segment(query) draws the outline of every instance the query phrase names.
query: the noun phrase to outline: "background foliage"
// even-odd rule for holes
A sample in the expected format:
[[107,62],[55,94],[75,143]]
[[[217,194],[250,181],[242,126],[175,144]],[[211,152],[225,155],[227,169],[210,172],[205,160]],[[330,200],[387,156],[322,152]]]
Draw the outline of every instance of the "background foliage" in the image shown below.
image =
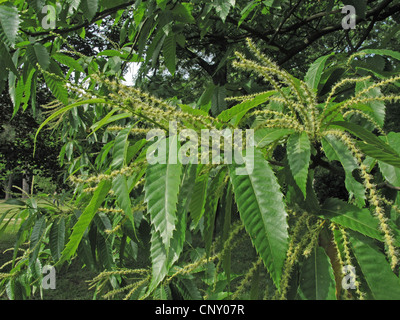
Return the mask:
[[[0,269],[0,287],[10,299],[30,298],[38,294],[47,295],[40,287],[42,265],[49,263],[61,268],[77,257],[88,268],[98,273],[91,283],[96,298],[272,299],[341,299],[346,298],[399,299],[397,256],[398,244],[399,137],[398,114],[400,0],[329,1],[126,1],[122,0],[4,1],[0,2],[0,88],[2,92],[0,175],[2,180],[9,181],[9,175],[23,173],[31,186],[38,169],[43,179],[50,176],[61,194],[62,188],[71,192],[70,198],[64,193],[44,206],[33,197],[21,204],[25,209],[8,211],[2,215],[0,228],[3,232],[13,219],[20,219],[12,260]],[[152,128],[167,128],[169,119],[178,121],[179,127],[200,130],[204,128],[252,128],[256,130],[255,171],[245,176],[234,175],[236,166],[194,165],[147,165],[145,152],[151,145],[144,136]],[[357,8],[357,29],[343,31],[341,7],[350,3]],[[356,266],[356,289],[342,290],[343,265]],[[234,265],[243,244],[251,254],[246,270],[236,270]],[[55,28],[46,29],[43,24],[50,16],[41,10],[45,4],[56,8]],[[249,37],[255,45],[245,43]]]

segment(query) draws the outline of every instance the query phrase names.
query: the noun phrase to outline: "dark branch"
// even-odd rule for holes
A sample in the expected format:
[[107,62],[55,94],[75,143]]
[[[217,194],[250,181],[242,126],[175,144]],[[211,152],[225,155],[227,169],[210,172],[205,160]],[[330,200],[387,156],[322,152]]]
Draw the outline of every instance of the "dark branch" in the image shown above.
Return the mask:
[[[342,29],[341,23],[334,26],[331,26],[324,28],[305,39],[302,44],[292,48],[289,52],[284,58],[279,61],[280,66],[281,65],[288,61],[296,55],[324,36]],[[357,17],[356,23],[360,23],[366,21],[371,17],[377,21],[382,21],[388,17],[393,15],[400,11],[400,4],[395,5],[392,7],[388,8],[388,4],[394,0],[385,0],[382,4],[371,10],[367,13],[365,18],[361,18]],[[384,13],[383,11],[387,8],[387,10]]]
[[32,32],[25,30],[21,30],[26,34],[33,37],[36,37],[49,35],[46,40],[53,38],[50,34],[53,33],[61,35],[78,30],[82,28],[87,27],[96,22],[118,11],[126,8],[134,4],[137,1],[130,1],[130,2],[119,5],[96,13],[94,17],[89,21],[89,20],[77,25],[67,28],[59,29],[44,31],[36,32]]

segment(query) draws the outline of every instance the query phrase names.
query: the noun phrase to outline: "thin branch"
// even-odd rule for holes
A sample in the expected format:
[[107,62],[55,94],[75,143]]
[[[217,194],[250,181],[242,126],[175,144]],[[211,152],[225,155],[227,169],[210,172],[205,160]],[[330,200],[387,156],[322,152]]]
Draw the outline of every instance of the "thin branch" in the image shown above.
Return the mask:
[[393,190],[400,191],[400,187],[397,187],[392,185],[386,181],[382,183],[381,183],[376,186],[377,189],[388,188]]
[[295,6],[293,6],[289,12],[284,18],[281,22],[273,35],[269,41],[268,44],[269,45],[274,42],[276,37],[281,30],[283,26],[290,17],[298,7],[302,1],[303,0],[299,0]]
[[[297,46],[292,48],[289,52],[284,58],[280,60],[278,64],[281,65],[288,61],[296,55],[324,36],[342,29],[341,22],[340,24],[333,26],[326,27],[306,38],[301,44]],[[386,0],[382,4],[371,10],[367,13],[365,18],[361,18],[357,17],[356,23],[360,23],[366,21],[370,17],[374,17],[377,21],[381,21],[385,19],[390,16],[392,16],[398,12],[400,12],[400,4],[394,5],[393,7],[387,8],[388,5],[388,4],[394,0]],[[388,8],[386,12],[382,14],[382,10]]]
[[75,31],[88,26],[118,11],[126,8],[134,4],[137,1],[130,1],[130,2],[119,5],[96,13],[94,17],[90,21],[88,20],[83,23],[67,28],[59,29],[44,31],[36,32],[32,32],[25,30],[20,30],[28,35],[33,37],[44,36],[49,35],[46,40],[53,38],[50,34],[51,32],[60,35]]
[[[368,27],[367,28],[363,36],[360,40],[355,47],[355,51],[357,51],[362,45],[364,41],[365,41],[372,30],[374,26],[377,21],[378,15],[374,15],[372,20]],[[393,0],[387,0],[385,1],[377,7],[377,10],[380,12],[386,8],[392,1]]]

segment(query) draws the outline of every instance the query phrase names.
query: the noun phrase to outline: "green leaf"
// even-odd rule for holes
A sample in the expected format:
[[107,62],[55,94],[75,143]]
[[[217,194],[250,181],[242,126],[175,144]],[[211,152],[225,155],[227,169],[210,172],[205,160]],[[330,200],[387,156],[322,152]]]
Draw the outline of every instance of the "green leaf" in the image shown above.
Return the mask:
[[121,168],[126,165],[126,158],[129,145],[129,140],[128,140],[130,132],[131,132],[132,126],[130,126],[120,131],[115,139],[115,142],[113,150],[113,160],[111,164],[111,168],[112,170]]
[[2,60],[0,63],[13,72],[15,76],[19,76],[18,70],[17,70],[13,60],[11,56],[9,51],[4,44],[0,42],[0,54],[2,58]]
[[191,164],[186,166],[183,174],[181,188],[178,201],[177,220],[176,229],[175,229],[168,250],[163,244],[163,240],[159,232],[153,230],[152,232],[150,253],[152,264],[152,279],[147,294],[151,293],[165,277],[178,259],[183,249],[184,242],[186,231],[186,212],[190,195],[195,177],[196,169],[196,165]]
[[46,220],[45,216],[43,216],[38,219],[33,227],[32,232],[30,239],[30,247],[31,253],[29,257],[29,266],[32,266],[35,262],[38,256],[40,249],[40,245],[42,238],[43,235],[46,229]]
[[56,98],[64,104],[68,104],[68,92],[66,86],[65,88],[63,81],[58,77],[63,77],[63,74],[61,69],[58,65],[54,60],[51,60],[49,70],[50,73],[45,72],[43,75],[46,82],[50,90]]
[[[197,107],[203,110],[203,107],[210,105],[214,91],[216,87],[214,83],[210,83],[202,94],[197,103]],[[207,112],[208,114],[208,109]]]
[[216,12],[224,23],[230,11],[231,7],[232,7],[235,5],[235,1],[217,0],[215,0],[213,4]]
[[229,109],[225,110],[219,114],[217,118],[222,121],[227,122],[236,117],[235,121],[235,125],[237,125],[243,116],[250,110],[254,108],[267,101],[270,96],[276,93],[276,91],[270,91],[265,93],[260,94],[253,98],[245,101]]
[[270,128],[262,128],[254,132],[254,138],[255,144],[257,148],[263,148],[276,141],[294,132],[294,130],[292,129]]
[[30,63],[32,64],[34,68],[36,68],[36,64],[39,64],[42,69],[46,70],[49,68],[50,64],[50,56],[47,50],[43,45],[39,43],[35,43],[35,44],[27,46],[26,51],[26,53]]
[[99,4],[99,1],[97,0],[82,0],[81,3],[81,8],[85,17],[90,21],[93,19],[97,12]]
[[356,136],[362,140],[357,143],[357,145],[365,154],[370,156],[376,159],[392,165],[396,167],[400,167],[400,155],[390,146],[373,134],[362,127],[357,125],[353,123],[342,121],[338,121],[330,124],[333,126],[339,126],[345,129]]
[[8,199],[3,203],[8,204],[20,206],[25,206],[26,204],[25,202],[18,199],[10,198],[12,199]]
[[309,139],[307,133],[304,132],[300,133],[295,133],[290,136],[287,143],[287,152],[288,162],[294,178],[301,191],[303,192],[304,198],[306,198],[306,190],[308,174],[309,164],[310,164],[311,148]]
[[58,262],[61,263],[72,257],[76,251],[84,233],[90,224],[96,213],[98,208],[100,207],[112,186],[111,182],[107,180],[103,180],[98,184],[97,188],[92,197],[88,205],[80,216],[76,224],[74,225],[72,233],[66,246],[62,253],[62,257]]
[[[232,214],[233,196],[232,185],[230,182],[227,187],[226,193],[222,203],[224,210],[224,216],[223,231],[222,240],[223,242],[227,241],[229,237],[231,232]],[[228,284],[228,288],[230,288],[231,274],[231,248],[227,246],[224,251],[224,255],[222,257],[222,264],[227,280]]]
[[361,269],[362,273],[371,292],[373,299],[378,300],[400,300],[400,285],[399,278],[393,273],[384,253],[374,244],[372,240],[354,232],[350,232],[350,236],[349,239],[356,259]]
[[75,71],[82,72],[83,74],[84,70],[80,63],[73,58],[62,53],[58,52],[52,55],[52,58],[56,60],[62,64],[67,66],[71,68]]
[[67,106],[60,109],[55,112],[44,121],[42,122],[37,131],[34,138],[34,149],[33,154],[35,154],[37,137],[43,127],[52,120],[64,113],[78,106],[89,104],[96,104],[103,103],[107,102],[103,99],[101,98],[98,98],[94,99],[90,99],[77,102]]
[[107,270],[111,270],[113,268],[114,264],[114,259],[110,242],[106,240],[104,235],[102,234],[98,234],[96,238],[96,243],[98,259],[103,268]]
[[305,81],[310,88],[315,90],[316,91],[318,90],[318,86],[321,80],[323,70],[324,70],[326,62],[333,54],[334,53],[327,55],[326,55],[319,58],[313,63],[311,65],[307,72],[305,77]]
[[122,175],[119,175],[113,179],[112,186],[112,190],[114,191],[118,205],[124,212],[124,214],[128,217],[132,224],[133,230],[135,230],[135,224],[133,215],[132,211],[131,202],[126,176]]
[[0,39],[8,45],[11,46],[15,45],[17,35],[19,27],[20,21],[18,10],[16,6],[6,3],[8,4],[0,5]]
[[387,148],[381,148],[375,145],[369,144],[367,144],[363,142],[359,142],[358,141],[357,146],[364,154],[380,161],[388,164],[393,166],[397,168],[400,168],[400,156],[397,154],[390,153],[385,150]]
[[145,199],[151,219],[151,223],[157,233],[159,232],[165,247],[168,248],[176,226],[177,219],[176,214],[179,189],[181,183],[182,165],[177,159],[173,159],[176,155],[176,150],[173,150],[176,145],[179,145],[177,139],[177,134],[167,139],[167,150],[161,150],[164,148],[159,148],[159,153],[165,153],[164,156],[167,160],[165,164],[159,163],[149,165],[146,172],[145,191]]
[[[386,163],[379,161],[378,163],[383,176],[391,185],[398,187],[400,187],[400,169],[399,167],[395,167]],[[400,133],[390,132],[385,139],[389,145],[393,147],[396,150],[400,150]]]
[[54,261],[58,261],[61,257],[62,253],[63,248],[64,250],[65,240],[65,219],[64,217],[60,217],[55,220],[52,225],[50,229],[49,240],[50,251]]
[[166,0],[157,0],[156,3],[157,1],[157,6],[161,8],[159,9],[165,10],[166,6],[168,1]]
[[204,213],[204,209],[206,198],[209,174],[205,174],[197,176],[194,187],[193,193],[189,207],[191,216],[194,222],[194,224],[196,227]]
[[282,269],[286,255],[288,236],[287,214],[283,200],[283,195],[274,173],[260,151],[256,149],[253,157],[250,155],[246,156],[245,165],[244,169],[248,175],[237,175],[235,170],[238,165],[234,164],[229,166],[230,172],[230,178],[232,183],[236,201],[241,217],[255,247],[258,253],[261,257],[275,284],[279,289]]
[[301,298],[307,300],[336,300],[336,294],[335,296],[336,288],[334,274],[330,261],[323,248],[315,246],[310,257],[304,261],[301,271],[300,280],[300,284],[298,288],[298,293]]
[[325,154],[330,161],[340,161],[345,171],[345,184],[346,188],[349,192],[350,196],[354,195],[357,204],[361,207],[365,205],[365,201],[366,197],[365,192],[365,188],[362,183],[358,182],[353,176],[353,171],[358,169],[357,161],[353,156],[351,152],[344,144],[341,140],[331,135],[327,135],[321,140],[322,144]]
[[220,196],[222,195],[223,189],[222,187],[224,182],[224,178],[226,174],[226,168],[222,167],[214,178],[211,180],[207,189],[207,195],[204,210],[204,233],[206,252],[209,257],[213,238],[215,226],[215,219],[217,207],[219,200]]
[[196,176],[197,165],[193,164],[189,164],[184,166],[184,170],[182,176],[182,181],[178,198],[177,211],[177,221],[176,228],[174,231],[169,250],[168,251],[168,266],[170,269],[173,265],[179,258],[183,250],[186,237],[187,225],[187,212],[192,194],[193,189]]
[[[372,111],[367,111],[367,115],[368,114],[381,126],[385,125],[384,124],[386,110],[385,105],[383,102],[379,101],[372,101],[366,104],[366,106]],[[365,94],[361,97],[372,98],[382,96],[382,94],[380,88],[374,88],[370,90]],[[356,94],[373,85],[374,84],[370,81],[367,80],[356,84]],[[355,107],[357,108],[357,104]]]
[[179,3],[179,1],[177,4],[176,2],[172,11],[174,19],[174,20],[181,21],[179,22],[190,24],[195,23],[195,20],[192,14],[193,4],[189,2],[183,2]]
[[171,74],[173,75],[175,74],[176,66],[176,38],[175,34],[171,33],[165,38],[163,46],[163,53],[164,61],[165,65]]
[[26,0],[27,3],[28,1],[29,7],[33,8],[34,12],[40,16],[42,14],[42,10],[45,4],[45,0]]
[[111,111],[104,117],[99,121],[94,124],[89,128],[93,130],[91,133],[92,134],[94,133],[105,125],[109,124],[113,122],[127,118],[132,117],[132,114],[130,113],[120,113],[114,116],[113,115],[114,113],[118,111],[118,109],[116,108]]
[[360,53],[370,54],[374,54],[388,56],[395,59],[400,60],[400,52],[386,49],[363,49],[365,50],[361,50]]
[[383,241],[383,236],[379,229],[379,221],[371,215],[368,209],[361,209],[342,200],[334,198],[330,198],[325,201],[318,216],[334,222],[346,228],[353,230],[380,241]]
[[241,17],[238,23],[238,28],[244,22],[247,17],[254,9],[255,8],[260,5],[260,2],[258,1],[252,1],[248,3],[240,13]]
[[150,284],[146,295],[150,294],[166,276],[168,272],[168,258],[167,251],[163,242],[160,232],[155,231],[153,227],[151,234],[151,239],[150,241],[151,245],[150,250],[150,254],[152,265],[152,276]]
[[217,86],[214,88],[213,95],[211,101],[211,112],[213,116],[217,116],[227,108],[226,97],[226,87],[224,86]]

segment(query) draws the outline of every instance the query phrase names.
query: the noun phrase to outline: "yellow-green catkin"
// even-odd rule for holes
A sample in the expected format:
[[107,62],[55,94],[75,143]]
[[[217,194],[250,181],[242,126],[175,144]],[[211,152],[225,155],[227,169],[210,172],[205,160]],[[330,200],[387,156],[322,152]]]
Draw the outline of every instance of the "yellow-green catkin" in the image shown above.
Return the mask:
[[294,264],[299,260],[302,250],[304,253],[304,248],[307,244],[311,242],[314,235],[314,228],[309,229],[309,224],[313,217],[306,212],[303,212],[301,216],[297,218],[296,223],[290,236],[290,240],[287,252],[287,255],[283,269],[280,285],[280,290],[276,290],[273,300],[285,300],[289,289],[289,282],[293,268]]
[[387,248],[386,250],[389,257],[392,270],[395,270],[398,263],[397,250],[396,251],[395,241],[388,223],[388,219],[386,218],[383,203],[384,203],[383,198],[378,193],[376,186],[373,182],[373,176],[368,172],[368,168],[363,162],[363,155],[352,140],[350,136],[339,130],[331,130],[325,133],[328,134],[332,134],[338,137],[352,153],[359,165],[360,173],[362,179],[365,187],[368,193],[368,201],[374,209],[374,214],[379,221],[380,230],[383,234],[385,243]]
[[254,262],[252,266],[246,274],[244,278],[243,278],[234,294],[231,297],[232,300],[234,300],[238,299],[241,294],[242,294],[246,287],[248,285],[254,274],[258,268],[262,263],[262,259],[260,258],[255,262]]
[[[345,264],[349,266],[353,266],[352,261],[350,247],[350,242],[349,242],[347,234],[344,228],[339,227],[339,229],[341,233],[343,248],[344,254],[344,259],[343,264]],[[359,300],[364,300],[365,298],[365,293],[362,292],[360,288],[361,284],[360,283],[357,279],[356,275],[351,268],[349,270],[351,278],[354,279],[355,290]]]

